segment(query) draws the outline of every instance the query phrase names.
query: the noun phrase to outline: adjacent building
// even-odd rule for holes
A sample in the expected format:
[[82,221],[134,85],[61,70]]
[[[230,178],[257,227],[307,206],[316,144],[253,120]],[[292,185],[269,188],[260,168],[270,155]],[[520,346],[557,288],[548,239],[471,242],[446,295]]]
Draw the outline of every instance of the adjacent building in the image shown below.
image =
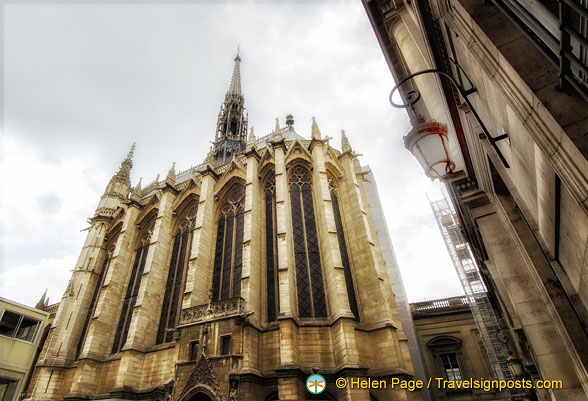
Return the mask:
[[38,355],[38,351],[42,343],[49,316],[49,313],[42,310],[26,306],[10,300],[0,297],[0,401],[13,401],[20,400],[20,394],[26,390],[31,370]]
[[405,145],[417,158],[429,177],[443,179],[456,210],[461,229],[474,253],[492,307],[501,320],[513,361],[520,365],[518,375],[529,378],[562,381],[562,388],[541,389],[525,394],[513,395],[514,399],[567,400],[588,400],[588,126],[587,7],[585,1],[568,0],[535,2],[523,0],[416,0],[412,1],[362,0],[392,74],[400,85],[390,99],[397,107],[405,107],[414,127],[405,138]]
[[410,304],[419,346],[422,351],[428,376],[432,380],[431,392],[435,400],[459,401],[500,400],[508,399],[506,394],[495,389],[487,390],[480,388],[452,388],[439,383],[443,380],[458,382],[464,380],[491,380],[495,377],[484,349],[484,345],[469,305],[469,299],[465,295],[450,298],[419,302]]

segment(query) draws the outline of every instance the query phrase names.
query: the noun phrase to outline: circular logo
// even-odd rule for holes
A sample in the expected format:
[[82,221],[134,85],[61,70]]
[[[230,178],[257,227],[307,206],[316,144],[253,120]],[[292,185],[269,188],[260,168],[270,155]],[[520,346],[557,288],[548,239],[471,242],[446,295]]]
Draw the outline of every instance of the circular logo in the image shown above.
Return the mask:
[[323,392],[325,390],[326,386],[326,381],[323,376],[322,376],[318,374],[312,374],[307,378],[306,383],[306,387],[308,391],[312,394],[319,394]]

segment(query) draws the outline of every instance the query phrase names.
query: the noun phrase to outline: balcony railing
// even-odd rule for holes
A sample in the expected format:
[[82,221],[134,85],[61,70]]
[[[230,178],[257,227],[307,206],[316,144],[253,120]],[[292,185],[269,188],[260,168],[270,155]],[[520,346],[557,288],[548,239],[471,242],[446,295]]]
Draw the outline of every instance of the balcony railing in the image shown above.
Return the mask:
[[468,297],[464,296],[454,297],[429,301],[425,301],[412,304],[413,311],[425,311],[440,310],[469,304]]

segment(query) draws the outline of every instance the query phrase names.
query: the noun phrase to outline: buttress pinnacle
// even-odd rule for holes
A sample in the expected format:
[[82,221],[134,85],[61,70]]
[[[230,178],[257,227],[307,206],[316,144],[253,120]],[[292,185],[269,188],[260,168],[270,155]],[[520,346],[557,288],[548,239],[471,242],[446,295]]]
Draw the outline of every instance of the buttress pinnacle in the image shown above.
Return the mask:
[[352,149],[347,136],[344,130],[341,130],[342,138],[342,150],[344,153],[347,152],[351,152],[352,150]]
[[315,117],[312,117],[312,139],[320,140],[321,138],[321,133],[319,128]]

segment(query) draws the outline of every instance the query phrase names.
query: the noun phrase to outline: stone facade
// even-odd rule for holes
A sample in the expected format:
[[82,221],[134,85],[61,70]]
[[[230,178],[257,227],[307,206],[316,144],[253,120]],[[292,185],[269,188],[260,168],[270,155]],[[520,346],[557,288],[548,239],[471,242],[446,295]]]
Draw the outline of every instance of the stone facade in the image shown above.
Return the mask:
[[459,378],[466,380],[471,379],[475,380],[493,378],[493,373],[484,350],[484,346],[470,308],[468,304],[468,297],[462,296],[421,302],[411,304],[411,310],[418,339],[418,343],[423,355],[428,376],[434,381],[431,390],[434,400],[463,401],[501,400],[507,399],[507,395],[496,390],[486,391],[482,389],[456,389],[444,388],[435,383],[437,378],[451,380]]
[[[133,148],[108,185],[92,219],[88,235],[35,370],[30,389],[34,400],[130,399],[171,400],[320,400],[415,400],[418,395],[402,390],[337,389],[335,378],[369,377],[373,379],[410,378],[414,372],[365,193],[361,166],[344,133],[341,151],[332,148],[313,119],[309,141],[296,133],[291,115],[283,127],[277,122],[271,135],[257,139],[251,130],[246,143],[243,133],[246,129],[237,56],[231,85],[220,114],[214,145],[202,165],[177,174],[173,166],[164,181],[130,187]],[[306,377],[314,371],[326,377],[326,392],[314,397],[305,388]]]
[[[558,11],[551,2],[443,0],[418,0],[409,2],[382,0],[363,0],[364,5],[390,68],[397,81],[408,79],[401,89],[405,101],[414,102],[407,110],[415,128],[420,128],[422,119],[447,124],[449,141],[445,149],[452,163],[441,178],[446,184],[468,241],[473,250],[496,313],[504,319],[504,329],[508,334],[510,351],[522,359],[523,374],[534,379],[561,380],[564,388],[542,389],[519,395],[519,399],[560,400],[588,400],[588,287],[586,281],[588,269],[588,116],[586,80],[569,68],[569,61],[577,51],[585,52],[585,30],[580,34],[565,20],[572,17],[586,23],[586,8],[563,0]],[[554,54],[545,46],[546,32],[552,32],[558,50]],[[584,57],[574,65],[586,69]],[[584,43],[574,43],[583,36]]]

